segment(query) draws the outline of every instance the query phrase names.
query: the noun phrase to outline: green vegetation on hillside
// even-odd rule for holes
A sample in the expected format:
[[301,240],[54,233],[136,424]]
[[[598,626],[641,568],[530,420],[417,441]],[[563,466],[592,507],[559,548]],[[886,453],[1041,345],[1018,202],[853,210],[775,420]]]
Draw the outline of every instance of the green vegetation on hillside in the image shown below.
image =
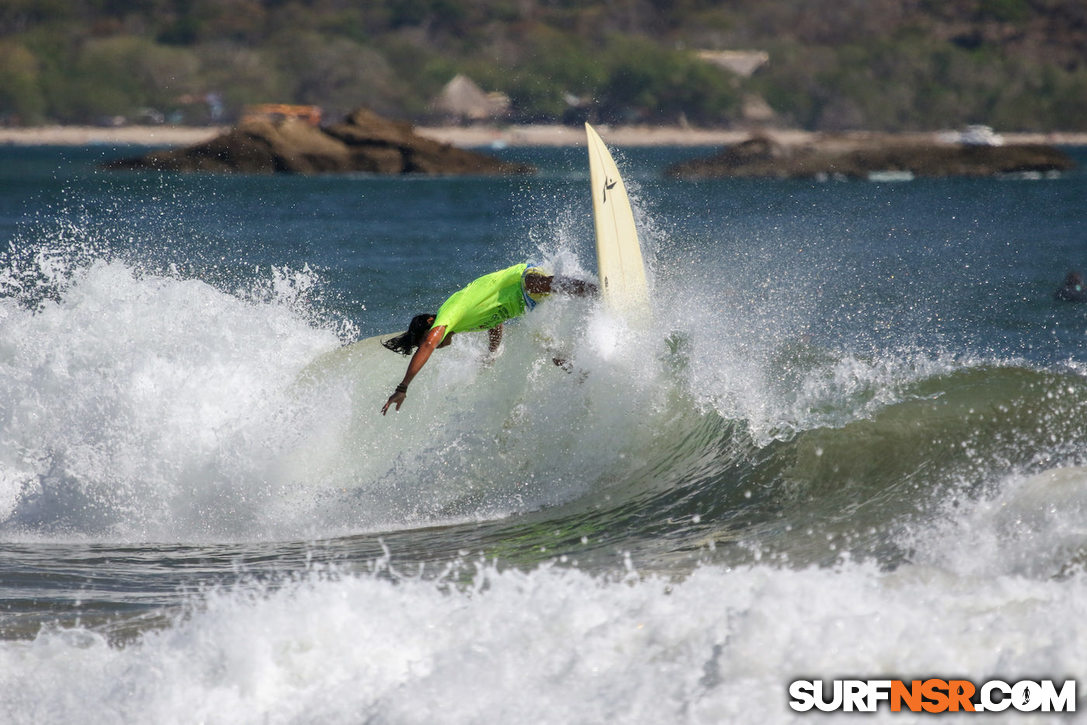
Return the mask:
[[[131,121],[173,120],[194,123],[233,120],[248,103],[277,102],[317,104],[332,118],[363,105],[388,116],[428,120],[430,102],[455,74],[464,73],[485,89],[510,96],[510,121],[595,120],[729,125],[743,122],[743,100],[755,97],[767,101],[781,124],[816,129],[920,130],[983,122],[1008,131],[1087,130],[1087,4],[1080,0],[721,0],[126,0],[3,0],[0,4],[0,123],[101,122],[119,116]],[[700,61],[695,50],[767,50],[771,61],[748,78]]]

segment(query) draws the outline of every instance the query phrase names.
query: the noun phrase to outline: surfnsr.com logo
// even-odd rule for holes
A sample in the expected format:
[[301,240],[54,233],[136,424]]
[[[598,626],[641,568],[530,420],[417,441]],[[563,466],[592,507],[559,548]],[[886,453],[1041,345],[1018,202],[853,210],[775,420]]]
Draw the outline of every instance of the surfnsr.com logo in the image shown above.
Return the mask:
[[1021,712],[1076,712],[1076,680],[1068,680],[1058,685],[1054,680],[1026,680],[1010,683],[999,680],[990,680],[978,686],[967,680],[947,680],[930,678],[924,680],[848,679],[825,682],[821,680],[796,680],[789,685],[789,705],[794,711],[805,712],[815,709],[825,712],[876,712],[884,702],[892,712],[908,711],[917,713],[970,712],[1002,712],[1010,709]]

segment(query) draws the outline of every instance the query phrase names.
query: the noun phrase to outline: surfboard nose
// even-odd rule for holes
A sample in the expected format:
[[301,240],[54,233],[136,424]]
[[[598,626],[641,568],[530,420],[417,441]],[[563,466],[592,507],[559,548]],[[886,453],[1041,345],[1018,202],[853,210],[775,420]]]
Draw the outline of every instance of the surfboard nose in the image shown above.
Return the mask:
[[650,308],[647,282],[639,240],[632,210],[624,182],[612,156],[600,136],[590,124],[586,123],[591,182],[598,271],[604,301],[609,308],[628,317],[648,317]]

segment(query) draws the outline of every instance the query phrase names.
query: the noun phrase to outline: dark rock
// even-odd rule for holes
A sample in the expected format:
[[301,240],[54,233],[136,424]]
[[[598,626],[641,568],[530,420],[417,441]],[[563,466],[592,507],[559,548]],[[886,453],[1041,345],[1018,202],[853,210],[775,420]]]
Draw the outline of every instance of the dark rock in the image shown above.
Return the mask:
[[415,135],[412,124],[388,120],[364,109],[358,109],[341,122],[323,129],[293,118],[281,121],[250,120],[207,142],[185,148],[157,151],[138,157],[116,160],[103,165],[109,169],[148,169],[153,170],[307,174],[361,172],[387,174],[480,175],[533,173],[532,167],[508,162]]
[[1053,147],[1038,145],[981,146],[930,141],[917,137],[868,135],[859,137],[825,137],[808,143],[785,145],[764,137],[756,137],[723,149],[713,156],[672,165],[664,173],[675,178],[696,179],[736,177],[809,178],[831,176],[863,178],[882,172],[900,172],[922,177],[981,176],[1015,173],[1066,171],[1074,167],[1074,162],[1063,152]]

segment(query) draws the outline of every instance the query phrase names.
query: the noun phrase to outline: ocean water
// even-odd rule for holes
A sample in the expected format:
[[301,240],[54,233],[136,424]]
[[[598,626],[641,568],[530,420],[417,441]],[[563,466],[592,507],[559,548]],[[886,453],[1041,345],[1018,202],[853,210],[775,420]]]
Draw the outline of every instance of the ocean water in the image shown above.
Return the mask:
[[[463,335],[429,362],[399,413],[379,414],[407,360],[390,352],[352,357],[336,350],[356,339],[396,331],[476,276],[528,259],[570,276],[595,276],[587,160],[583,149],[503,149],[502,155],[538,165],[535,177],[490,179],[198,176],[98,172],[95,164],[132,148],[0,148],[0,723],[773,723],[835,718],[790,710],[788,684],[797,679],[957,677],[972,680],[1087,680],[1087,306],[1056,302],[1051,295],[1069,269],[1087,269],[1087,169],[1059,176],[905,181],[675,181],[661,175],[666,165],[710,149],[615,149],[635,204],[655,305],[651,330],[631,330],[592,300],[553,298],[509,326],[498,357],[485,361],[485,335]],[[996,721],[1067,722],[1067,716],[1011,712]],[[918,722],[926,717],[882,710],[871,721]]]

